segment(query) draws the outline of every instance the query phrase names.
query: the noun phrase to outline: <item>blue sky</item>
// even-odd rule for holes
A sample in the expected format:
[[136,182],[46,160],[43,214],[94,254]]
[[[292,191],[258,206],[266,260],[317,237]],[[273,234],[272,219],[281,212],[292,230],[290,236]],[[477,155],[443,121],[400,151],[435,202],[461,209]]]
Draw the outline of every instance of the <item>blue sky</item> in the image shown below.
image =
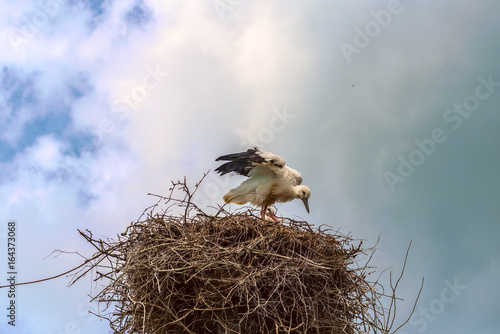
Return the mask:
[[[401,320],[410,310],[422,276],[427,281],[413,319],[400,333],[497,333],[498,291],[492,287],[500,279],[500,261],[496,247],[499,235],[500,143],[500,44],[498,16],[500,4],[492,0],[424,1],[271,1],[105,1],[50,0],[46,1],[3,1],[0,16],[0,201],[0,243],[5,246],[6,222],[14,219],[18,225],[19,281],[32,280],[58,274],[79,263],[77,255],[47,256],[55,249],[92,253],[75,229],[90,229],[98,236],[113,237],[155,201],[147,193],[167,194],[171,181],[187,177],[193,184],[207,171],[216,168],[215,157],[257,145],[282,156],[289,165],[299,170],[312,191],[310,216],[306,214],[300,202],[278,205],[280,215],[303,217],[315,225],[328,224],[371,245],[381,236],[373,265],[400,270],[407,245],[413,241],[404,281],[400,285]],[[18,288],[18,321],[14,332],[1,316],[0,332],[25,333],[107,333],[107,324],[85,313],[92,306],[87,295],[97,289],[90,277],[67,289],[68,278]],[[196,200],[203,205],[222,204],[222,195],[242,178],[220,178],[211,171]],[[0,305],[7,305],[7,295],[0,291]],[[5,255],[0,263],[5,268]]]

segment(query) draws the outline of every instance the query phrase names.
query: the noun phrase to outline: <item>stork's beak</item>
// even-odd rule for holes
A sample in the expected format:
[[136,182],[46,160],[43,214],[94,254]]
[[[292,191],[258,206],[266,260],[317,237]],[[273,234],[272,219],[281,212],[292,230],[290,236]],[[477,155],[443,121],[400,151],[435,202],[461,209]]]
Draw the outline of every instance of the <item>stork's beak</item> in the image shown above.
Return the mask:
[[309,208],[308,199],[306,198],[302,198],[302,200],[305,206],[307,212],[310,213]]
[[281,221],[280,220],[274,213],[272,213],[268,216],[270,217],[272,221],[277,222]]

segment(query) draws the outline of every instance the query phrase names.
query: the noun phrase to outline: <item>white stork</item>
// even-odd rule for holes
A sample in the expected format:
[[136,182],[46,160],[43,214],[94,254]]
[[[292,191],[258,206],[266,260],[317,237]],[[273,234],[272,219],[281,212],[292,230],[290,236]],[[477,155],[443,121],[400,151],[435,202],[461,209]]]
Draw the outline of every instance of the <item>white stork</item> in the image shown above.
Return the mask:
[[[266,216],[267,208],[275,203],[281,203],[290,201],[294,199],[301,199],[303,202],[308,213],[309,213],[309,207],[308,202],[311,192],[307,186],[301,185],[302,181],[301,173],[285,165],[285,160],[274,154],[255,148],[249,149],[245,152],[230,154],[218,157],[216,161],[228,161],[214,170],[222,175],[229,173],[235,173],[249,177],[236,188],[231,190],[223,196],[224,202],[229,203],[244,204],[249,202],[254,205],[261,207],[261,218],[266,221]],[[271,217],[273,221],[278,221],[277,216]]]
[[276,215],[276,210],[273,206],[269,206],[266,210],[265,217],[264,221],[275,222],[279,222],[280,220]]

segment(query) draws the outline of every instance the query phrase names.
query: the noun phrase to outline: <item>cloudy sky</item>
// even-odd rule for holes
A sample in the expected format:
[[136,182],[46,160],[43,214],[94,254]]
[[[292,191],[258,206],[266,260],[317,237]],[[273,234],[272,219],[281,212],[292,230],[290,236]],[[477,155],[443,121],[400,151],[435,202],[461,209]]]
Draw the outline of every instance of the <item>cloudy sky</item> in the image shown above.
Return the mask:
[[[280,215],[303,217],[314,225],[327,224],[372,246],[380,235],[374,266],[400,271],[408,243],[413,242],[399,295],[406,300],[398,306],[402,320],[409,312],[423,276],[426,282],[416,312],[402,333],[497,333],[500,267],[497,245],[500,232],[500,152],[500,41],[498,17],[500,2],[492,0],[277,1],[83,0],[1,1],[0,22],[0,230],[2,282],[7,282],[7,222],[17,222],[18,281],[39,279],[65,271],[81,261],[77,255],[48,256],[54,249],[92,253],[75,229],[91,229],[96,236],[113,237],[156,200],[146,193],[166,194],[171,182],[186,176],[193,185],[206,171],[216,168],[215,157],[257,145],[278,154],[303,174],[304,181],[312,190],[309,216],[300,202],[278,205]],[[0,331],[16,333],[106,333],[109,325],[87,314],[92,285],[90,276],[68,289],[68,278],[18,288],[16,330],[6,324],[7,290],[0,290]],[[220,179],[211,172],[200,190],[199,203],[213,205],[222,202],[221,196],[242,178]]]

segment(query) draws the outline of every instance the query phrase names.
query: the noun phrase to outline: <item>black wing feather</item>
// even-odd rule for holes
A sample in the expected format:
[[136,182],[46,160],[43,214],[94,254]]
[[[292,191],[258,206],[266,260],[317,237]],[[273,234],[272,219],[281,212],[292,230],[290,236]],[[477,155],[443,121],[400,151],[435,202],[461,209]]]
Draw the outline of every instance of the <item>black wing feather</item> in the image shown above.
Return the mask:
[[221,176],[231,172],[237,173],[244,176],[248,176],[248,174],[253,168],[256,164],[260,164],[266,161],[258,154],[259,148],[255,147],[253,149],[249,149],[244,152],[236,153],[225,155],[219,157],[214,161],[228,161],[214,170],[219,173]]

